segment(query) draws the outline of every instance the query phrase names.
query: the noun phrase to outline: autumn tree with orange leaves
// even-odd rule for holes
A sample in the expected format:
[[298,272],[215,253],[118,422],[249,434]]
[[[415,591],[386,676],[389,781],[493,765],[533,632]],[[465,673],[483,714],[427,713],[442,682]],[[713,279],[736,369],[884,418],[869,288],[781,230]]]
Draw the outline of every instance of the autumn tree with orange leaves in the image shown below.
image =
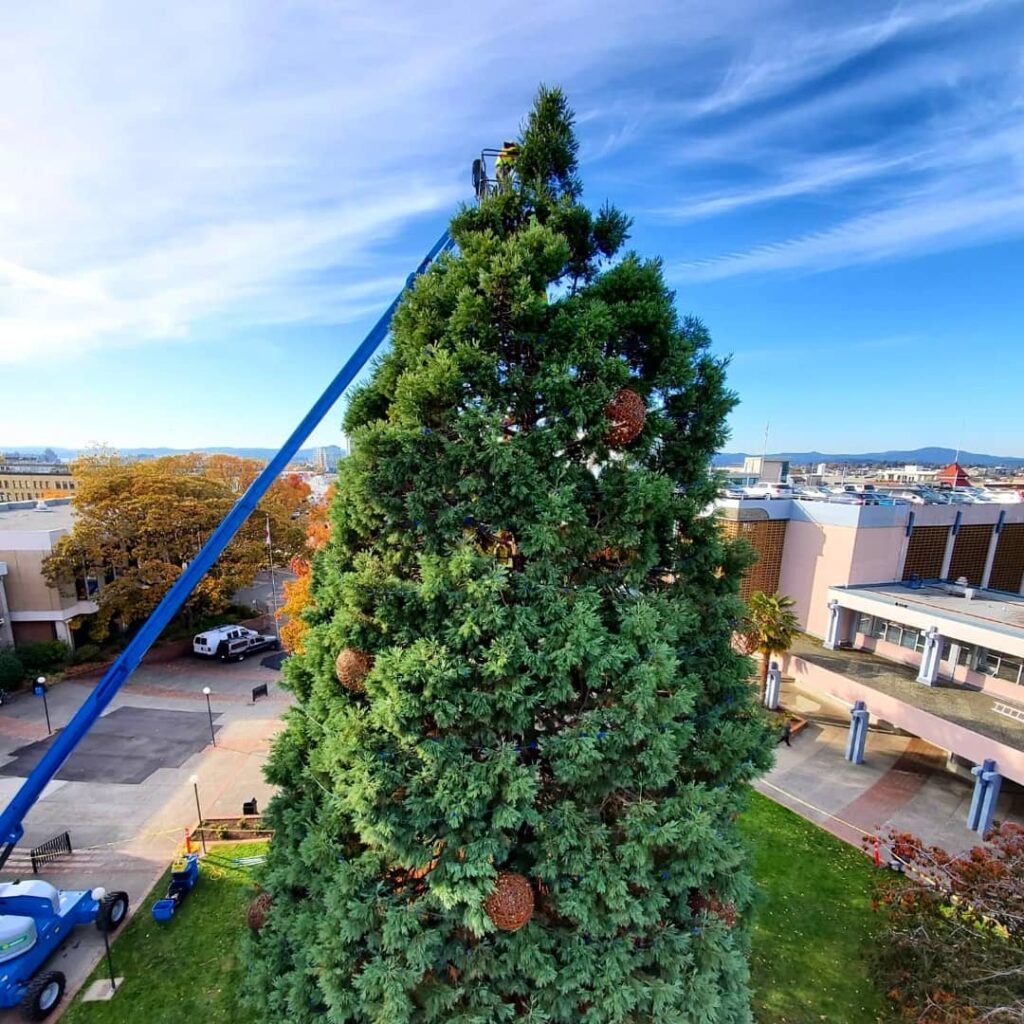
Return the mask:
[[882,840],[894,864],[903,868],[903,873],[885,875],[874,904],[887,918],[874,955],[875,976],[904,1019],[918,1024],[1021,1024],[1024,1020],[1024,826],[1004,821],[986,836],[986,843],[954,856],[938,847],[929,847],[913,834],[891,830]]
[[[147,617],[263,467],[257,460],[195,453],[149,460],[129,460],[110,450],[99,450],[77,459],[72,466],[78,485],[73,501],[76,516],[73,533],[62,538],[43,566],[48,579],[57,586],[88,575],[99,580],[98,611],[90,620],[91,639],[102,642],[114,628],[126,632]],[[276,480],[247,522],[185,602],[180,619],[192,625],[198,618],[225,610],[238,588],[250,585],[258,572],[267,567],[266,524],[269,516],[275,563],[282,564],[303,549],[309,488],[297,475]]]
[[288,565],[296,579],[285,581],[283,585],[284,600],[275,617],[280,621],[279,634],[283,645],[289,653],[304,653],[303,638],[309,626],[302,613],[312,606],[311,586],[311,556],[326,546],[330,530],[328,511],[335,490],[331,486],[322,501],[316,503],[309,511],[305,540],[306,552],[293,558]]

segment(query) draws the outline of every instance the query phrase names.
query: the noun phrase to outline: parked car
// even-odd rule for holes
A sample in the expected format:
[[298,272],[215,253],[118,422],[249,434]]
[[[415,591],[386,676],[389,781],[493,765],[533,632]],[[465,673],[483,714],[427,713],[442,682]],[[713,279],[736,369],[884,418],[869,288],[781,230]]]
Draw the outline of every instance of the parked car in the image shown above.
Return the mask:
[[278,649],[280,645],[277,637],[273,635],[263,634],[239,625],[223,625],[196,635],[193,641],[193,653],[199,656],[224,660],[243,660],[248,654],[267,649]]

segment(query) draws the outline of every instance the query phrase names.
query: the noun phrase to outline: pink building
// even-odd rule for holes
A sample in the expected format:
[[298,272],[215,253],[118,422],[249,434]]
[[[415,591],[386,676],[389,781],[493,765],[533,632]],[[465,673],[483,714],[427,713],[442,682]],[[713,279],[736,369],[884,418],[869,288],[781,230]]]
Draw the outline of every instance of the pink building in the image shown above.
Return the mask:
[[851,504],[797,499],[774,500],[722,499],[718,511],[729,534],[746,537],[763,556],[749,578],[753,589],[778,590],[792,598],[804,634],[784,661],[783,670],[803,686],[850,704],[863,699],[872,714],[944,748],[958,764],[994,758],[1003,775],[1024,785],[1024,551],[1024,504],[927,505]]

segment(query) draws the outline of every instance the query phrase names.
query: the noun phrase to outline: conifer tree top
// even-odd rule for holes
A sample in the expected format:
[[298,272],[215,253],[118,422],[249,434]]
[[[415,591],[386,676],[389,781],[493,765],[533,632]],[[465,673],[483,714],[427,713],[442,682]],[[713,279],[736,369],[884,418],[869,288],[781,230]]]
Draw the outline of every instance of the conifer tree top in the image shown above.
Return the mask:
[[479,1024],[523,1018],[551,1024],[748,1023],[743,921],[752,891],[734,821],[747,781],[770,763],[770,740],[753,707],[746,662],[731,645],[742,559],[703,512],[716,491],[709,465],[733,400],[700,322],[678,317],[657,261],[622,252],[630,222],[609,204],[594,213],[583,205],[572,114],[560,90],[542,88],[521,132],[512,178],[477,206],[462,207],[451,224],[458,251],[440,260],[407,292],[392,321],[392,346],[351,401],[345,422],[355,448],[340,468],[328,542],[314,557],[304,650],[285,664],[296,707],[270,758],[267,776],[283,790],[270,809],[276,830],[265,882],[272,899],[265,926],[252,936],[255,980],[269,1019],[385,1024]]

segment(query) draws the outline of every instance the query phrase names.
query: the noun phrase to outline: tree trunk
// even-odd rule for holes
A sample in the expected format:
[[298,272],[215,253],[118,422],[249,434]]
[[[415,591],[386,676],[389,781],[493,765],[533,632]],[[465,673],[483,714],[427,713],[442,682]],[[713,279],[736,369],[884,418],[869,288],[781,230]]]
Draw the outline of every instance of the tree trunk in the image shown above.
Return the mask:
[[767,680],[771,657],[773,652],[768,648],[762,648],[760,651],[761,656],[759,690],[759,703],[763,706],[766,694]]

